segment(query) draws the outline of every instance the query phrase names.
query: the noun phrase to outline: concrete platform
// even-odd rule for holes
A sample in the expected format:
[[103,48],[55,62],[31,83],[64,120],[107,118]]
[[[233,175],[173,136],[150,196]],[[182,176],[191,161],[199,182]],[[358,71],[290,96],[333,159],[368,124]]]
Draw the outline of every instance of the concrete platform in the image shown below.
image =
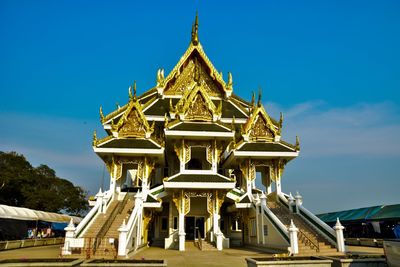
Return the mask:
[[[256,257],[271,256],[274,252],[269,253],[248,248],[236,248],[226,249],[222,251],[200,251],[192,243],[187,243],[185,252],[181,252],[176,250],[166,250],[162,248],[155,247],[145,248],[130,256],[130,258],[139,259],[143,258],[148,259],[166,259],[168,266],[196,267],[201,266],[213,267],[216,266],[226,267],[247,266],[245,259],[247,257]],[[0,252],[0,259],[43,258],[56,258],[60,257],[60,248],[59,244],[54,246],[34,247],[3,251]],[[348,246],[349,253],[362,254],[383,254],[383,249],[379,248]]]

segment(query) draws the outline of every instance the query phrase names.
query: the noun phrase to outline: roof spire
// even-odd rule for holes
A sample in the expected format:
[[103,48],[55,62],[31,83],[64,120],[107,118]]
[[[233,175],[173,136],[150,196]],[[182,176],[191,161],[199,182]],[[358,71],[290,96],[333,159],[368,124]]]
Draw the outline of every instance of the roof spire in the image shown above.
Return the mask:
[[199,41],[198,38],[198,13],[196,10],[196,15],[194,24],[192,26],[192,31],[191,36],[192,34],[191,41],[194,44],[192,45],[197,45]]

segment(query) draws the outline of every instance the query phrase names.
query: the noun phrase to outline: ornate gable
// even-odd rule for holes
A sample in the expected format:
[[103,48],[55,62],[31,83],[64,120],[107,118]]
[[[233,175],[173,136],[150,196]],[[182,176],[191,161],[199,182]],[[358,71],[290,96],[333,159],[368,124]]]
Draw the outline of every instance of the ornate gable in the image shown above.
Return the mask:
[[170,111],[174,118],[177,114],[181,120],[191,120],[214,121],[218,121],[221,117],[221,103],[217,108],[206,91],[203,86],[199,85],[195,85],[192,89],[187,91],[180,101],[177,103],[175,107],[171,107]]
[[154,131],[154,125],[150,126],[148,122],[143,113],[141,105],[136,97],[131,97],[130,102],[129,100],[128,106],[122,117],[116,125],[112,125],[113,132],[117,132],[119,137],[134,137],[149,138]]
[[257,105],[259,106],[253,108],[253,111],[249,118],[242,131],[242,135],[245,141],[255,141],[259,140],[270,141],[274,141],[276,136],[279,136],[279,127],[274,124],[262,105]]
[[229,78],[226,84],[221,75],[215,68],[205,53],[198,39],[198,19],[196,15],[195,23],[193,25],[191,42],[188,48],[177,64],[165,79],[163,69],[158,70],[157,75],[157,90],[159,94],[170,95],[183,95],[185,90],[192,88],[194,83],[197,82],[203,86],[210,96],[223,97],[231,95],[233,90],[232,75],[228,75]]

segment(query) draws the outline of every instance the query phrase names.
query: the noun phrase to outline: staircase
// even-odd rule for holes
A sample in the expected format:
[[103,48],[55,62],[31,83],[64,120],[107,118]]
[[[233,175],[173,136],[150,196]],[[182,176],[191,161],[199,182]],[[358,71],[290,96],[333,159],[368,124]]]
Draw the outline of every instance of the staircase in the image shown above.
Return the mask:
[[[128,220],[134,206],[135,200],[128,195],[122,201],[114,200],[110,203],[105,214],[99,214],[93,223],[83,236],[85,239],[85,246],[81,253],[81,255],[85,254],[87,258],[117,258],[117,249],[119,234],[118,229],[122,224],[124,219]],[[105,224],[109,225],[108,229],[102,228]]]
[[201,241],[201,246],[199,240],[196,240],[195,242],[195,246],[202,251],[217,251],[217,250],[214,244],[208,241],[204,240]]
[[86,231],[83,236],[85,238],[95,238],[101,228],[110,216],[111,215],[111,211],[115,209],[118,205],[118,200],[112,200],[107,209],[107,212],[104,214],[99,214],[95,220]]
[[315,230],[307,223],[304,220],[304,219],[297,214],[291,213],[288,208],[283,205],[275,200],[273,196],[272,198],[268,198],[267,205],[268,207],[278,218],[286,227],[289,227],[292,219],[294,223],[299,230],[298,237],[299,255],[305,256],[312,255],[337,255],[342,253],[338,253],[335,247],[331,245],[329,241]]

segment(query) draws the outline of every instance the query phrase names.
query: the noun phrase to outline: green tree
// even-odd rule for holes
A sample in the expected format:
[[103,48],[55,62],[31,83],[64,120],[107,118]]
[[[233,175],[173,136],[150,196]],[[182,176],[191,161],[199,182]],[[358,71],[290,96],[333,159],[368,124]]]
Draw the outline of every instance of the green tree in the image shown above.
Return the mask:
[[24,156],[13,152],[8,153],[0,151],[0,204],[23,207],[52,212],[64,212],[73,215],[80,215],[86,211],[88,207],[86,199],[86,192],[81,187],[75,186],[68,180],[57,177],[55,171],[46,165],[41,165],[35,168],[26,160]]

